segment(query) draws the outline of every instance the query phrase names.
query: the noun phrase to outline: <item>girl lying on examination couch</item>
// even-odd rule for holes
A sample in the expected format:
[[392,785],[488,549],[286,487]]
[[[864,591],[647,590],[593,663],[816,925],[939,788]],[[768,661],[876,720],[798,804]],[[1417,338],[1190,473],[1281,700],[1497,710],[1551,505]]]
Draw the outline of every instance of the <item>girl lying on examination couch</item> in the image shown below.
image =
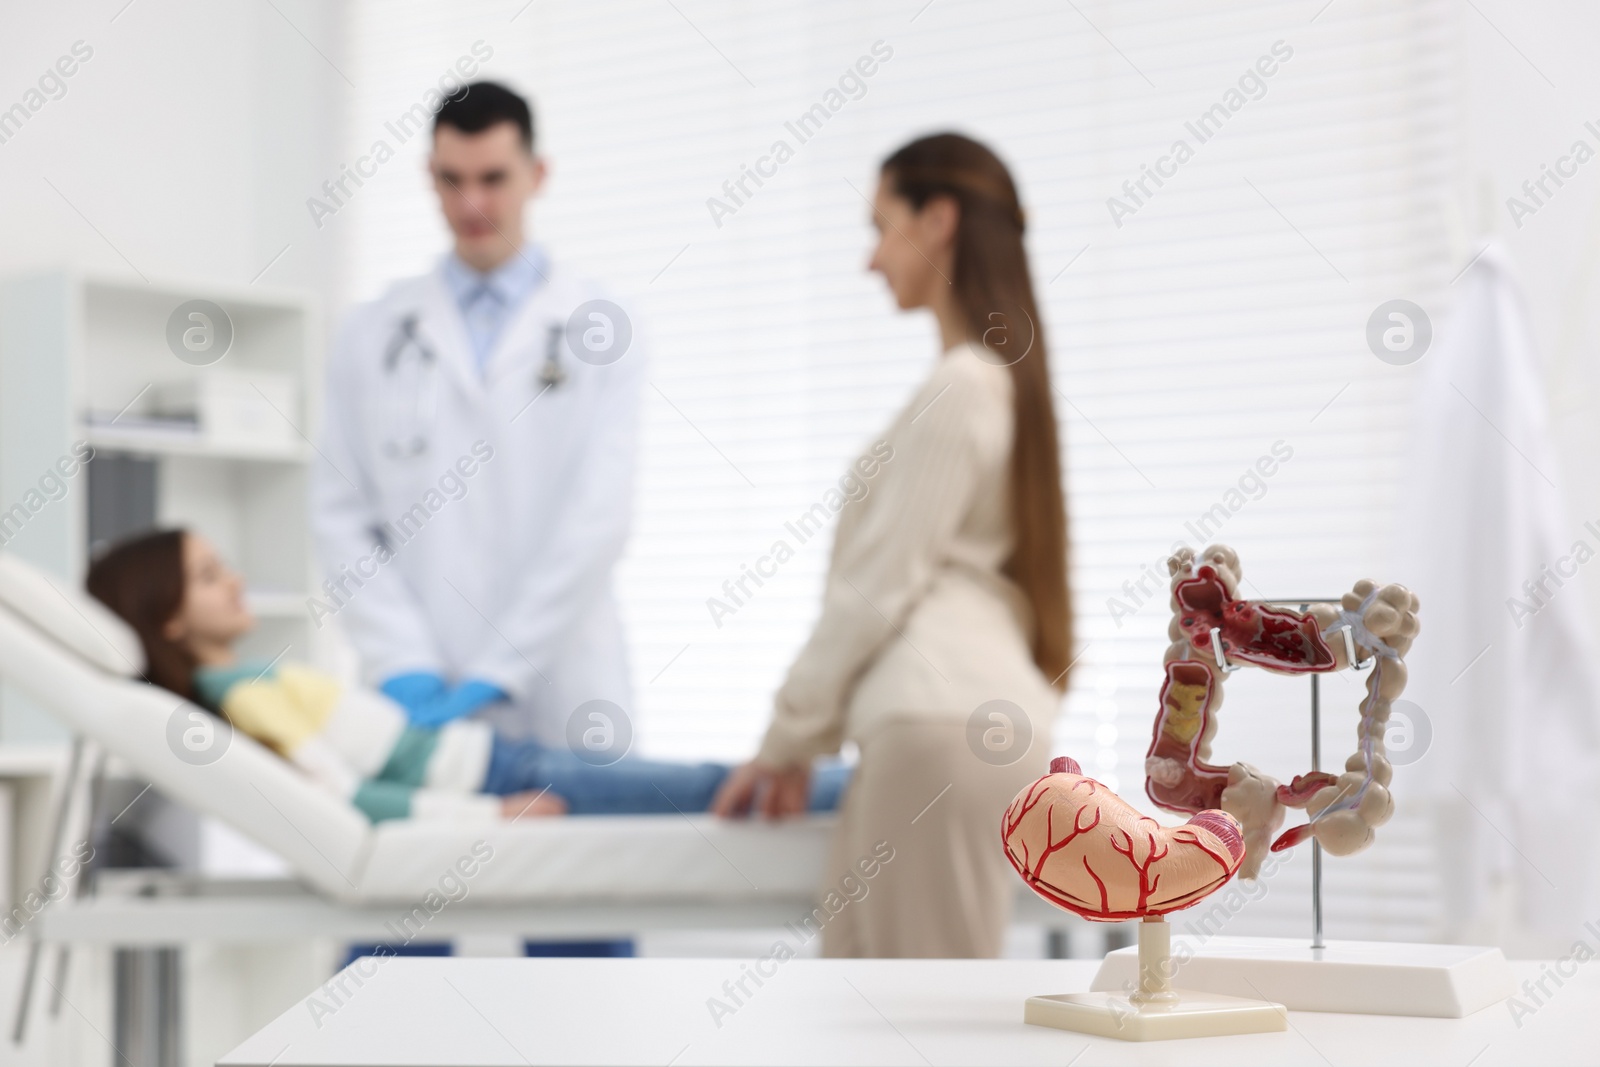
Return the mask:
[[[683,764],[623,758],[606,766],[595,766],[569,751],[496,735],[487,724],[459,719],[438,727],[409,724],[404,709],[376,691],[344,685],[331,676],[299,664],[243,661],[233,645],[256,623],[243,602],[243,582],[203,536],[177,529],[148,534],[112,547],[89,568],[88,591],[131,625],[145,647],[148,680],[199,704],[288,759],[318,783],[351,802],[374,822],[395,818],[704,812],[731,768],[715,763]],[[848,774],[847,767],[821,767],[810,789],[809,811],[834,810]]]

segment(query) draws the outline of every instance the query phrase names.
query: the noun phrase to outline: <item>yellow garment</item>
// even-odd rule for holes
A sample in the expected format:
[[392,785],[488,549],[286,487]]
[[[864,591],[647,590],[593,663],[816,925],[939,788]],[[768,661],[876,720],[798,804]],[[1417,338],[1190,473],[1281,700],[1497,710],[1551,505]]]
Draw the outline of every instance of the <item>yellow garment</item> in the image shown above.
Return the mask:
[[285,755],[290,755],[308,739],[323,731],[342,691],[339,683],[329,675],[293,664],[285,664],[276,668],[273,676],[239,683],[229,687],[220,709],[231,725]]

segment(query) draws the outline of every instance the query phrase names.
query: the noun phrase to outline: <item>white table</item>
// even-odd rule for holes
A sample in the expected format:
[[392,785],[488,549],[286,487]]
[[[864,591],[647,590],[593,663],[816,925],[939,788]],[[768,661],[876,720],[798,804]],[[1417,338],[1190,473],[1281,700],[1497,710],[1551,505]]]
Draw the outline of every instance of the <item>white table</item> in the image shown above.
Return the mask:
[[[219,1062],[219,1067],[398,1067],[404,1065],[639,1064],[1076,1064],[1216,1064],[1245,1065],[1397,1063],[1484,1067],[1494,1064],[1595,1064],[1600,1057],[1600,962],[1585,965],[1518,1029],[1504,1003],[1459,1020],[1291,1012],[1288,1032],[1143,1044],[1098,1039],[1022,1024],[1022,1004],[1027,995],[1087,990],[1099,961],[793,960],[763,966],[775,971],[717,1025],[707,1006],[708,997],[729,1000],[722,983],[738,979],[754,961],[719,959],[409,959],[363,961],[370,975],[359,988],[346,976],[347,998],[316,1018],[309,1002],[296,1005]],[[1538,976],[1539,963],[1512,962],[1517,982]]]

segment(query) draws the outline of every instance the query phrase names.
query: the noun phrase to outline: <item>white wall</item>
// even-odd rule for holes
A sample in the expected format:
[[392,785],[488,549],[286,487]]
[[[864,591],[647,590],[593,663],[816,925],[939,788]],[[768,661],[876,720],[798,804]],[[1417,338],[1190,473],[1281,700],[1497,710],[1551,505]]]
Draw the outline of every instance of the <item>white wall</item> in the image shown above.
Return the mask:
[[[139,274],[199,281],[261,282],[324,289],[334,277],[335,248],[312,228],[303,201],[325,177],[341,112],[342,78],[317,49],[338,61],[341,4],[278,0],[271,4],[183,4],[105,0],[95,3],[8,5],[0,35],[0,109],[12,106],[79,40],[93,53],[66,82],[66,94],[46,102],[0,149],[0,200],[4,219],[0,273],[64,264],[90,266],[137,280]],[[286,244],[290,250],[261,273]]]

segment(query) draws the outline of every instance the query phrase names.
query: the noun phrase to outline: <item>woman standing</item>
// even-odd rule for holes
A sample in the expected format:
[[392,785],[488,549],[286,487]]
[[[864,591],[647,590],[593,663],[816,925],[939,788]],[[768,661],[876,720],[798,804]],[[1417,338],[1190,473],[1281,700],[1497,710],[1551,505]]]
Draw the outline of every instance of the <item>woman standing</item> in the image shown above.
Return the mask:
[[874,455],[882,462],[866,496],[848,505],[839,517],[821,616],[775,699],[775,712],[756,759],[731,774],[713,804],[719,815],[740,814],[756,803],[771,817],[804,811],[811,760],[854,739],[861,761],[845,797],[825,882],[836,889],[846,875],[865,888],[825,915],[823,953],[829,956],[998,956],[1010,910],[1013,881],[998,844],[1001,814],[1020,787],[1044,772],[1051,725],[1066,683],[1071,641],[1064,502],[1048,363],[1023,243],[1024,216],[1008,170],[988,148],[960,135],[942,134],[913,141],[885,160],[872,210],[879,239],[869,267],[884,276],[901,310],[929,309],[938,321],[942,353],[928,378],[890,425]]

